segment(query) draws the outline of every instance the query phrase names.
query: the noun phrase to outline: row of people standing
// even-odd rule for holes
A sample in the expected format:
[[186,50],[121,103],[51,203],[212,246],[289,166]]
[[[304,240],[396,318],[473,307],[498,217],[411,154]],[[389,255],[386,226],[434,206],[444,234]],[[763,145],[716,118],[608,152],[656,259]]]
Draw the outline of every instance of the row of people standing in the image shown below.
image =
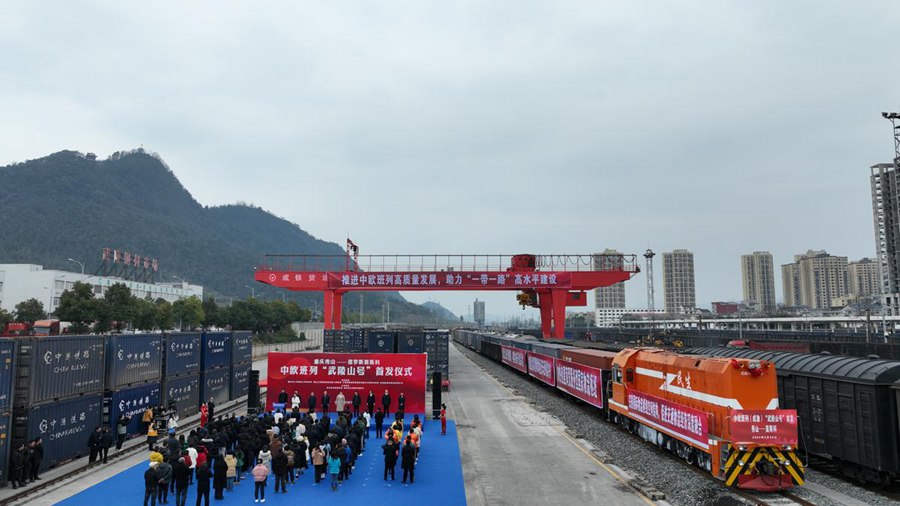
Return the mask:
[[[317,412],[317,407],[325,415],[329,414],[331,406],[331,398],[327,391],[322,392],[321,398],[317,399],[315,392],[311,392],[307,398],[306,405],[308,412],[313,413]],[[299,409],[303,404],[303,398],[299,392],[295,390],[289,398],[287,391],[283,389],[278,396],[277,401],[286,411],[289,405],[292,410]],[[362,399],[358,391],[355,391],[349,402],[352,407],[352,415],[359,418]],[[389,391],[385,390],[381,398],[381,408],[385,415],[389,414],[392,407],[392,399]],[[343,392],[339,391],[334,400],[334,405],[338,414],[345,411],[347,400]],[[375,411],[376,397],[373,390],[370,390],[366,402],[367,411],[372,415]],[[406,396],[401,392],[396,402],[397,411],[404,412],[406,407]]]

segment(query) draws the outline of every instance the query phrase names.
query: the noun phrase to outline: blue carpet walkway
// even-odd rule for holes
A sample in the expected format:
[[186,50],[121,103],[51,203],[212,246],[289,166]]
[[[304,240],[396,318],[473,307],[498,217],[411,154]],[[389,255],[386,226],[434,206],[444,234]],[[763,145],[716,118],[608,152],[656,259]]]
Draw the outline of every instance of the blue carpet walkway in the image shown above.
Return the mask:
[[[312,504],[323,504],[317,500],[337,499],[348,504],[364,504],[373,500],[393,506],[420,506],[424,504],[431,506],[462,506],[466,504],[464,484],[455,423],[448,420],[447,436],[440,436],[440,422],[427,420],[416,473],[415,485],[401,484],[402,475],[399,460],[396,467],[396,481],[383,481],[383,458],[380,446],[382,440],[373,437],[368,440],[370,450],[358,459],[351,478],[342,485],[338,492],[331,492],[327,480],[315,485],[311,466],[295,485],[288,485],[288,494],[274,494],[274,478],[269,476],[265,505],[296,505],[298,500],[313,500]],[[78,505],[140,505],[143,500],[143,474],[147,466],[146,462],[134,466],[60,503],[67,506]],[[210,505],[224,506],[253,504],[253,481],[245,478],[232,492],[225,492],[225,499],[217,501],[211,497]],[[192,486],[188,493],[187,506],[193,506],[196,501],[196,492]],[[174,496],[170,493],[169,504],[174,506]]]

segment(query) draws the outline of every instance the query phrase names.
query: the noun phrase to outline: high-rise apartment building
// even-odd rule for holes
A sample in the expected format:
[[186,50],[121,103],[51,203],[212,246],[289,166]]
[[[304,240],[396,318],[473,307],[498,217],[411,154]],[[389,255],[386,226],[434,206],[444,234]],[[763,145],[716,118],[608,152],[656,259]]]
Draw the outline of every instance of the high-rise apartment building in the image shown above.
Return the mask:
[[695,288],[694,265],[693,253],[683,249],[677,249],[671,252],[663,253],[663,273],[664,295],[664,305],[667,313],[684,313],[693,310],[696,306]]
[[816,251],[810,250],[803,254],[795,255],[795,264],[782,265],[783,283],[785,291],[785,304],[793,306],[803,306],[813,309],[828,309],[832,307],[832,301],[844,298],[849,294],[848,266],[847,257],[833,256],[824,251]]
[[742,255],[741,260],[742,275],[743,297],[745,304],[754,306],[759,310],[764,312],[775,311],[775,297],[774,264],[771,252],[756,251],[751,254]]
[[849,289],[848,287],[849,294],[853,299],[858,300],[876,297],[881,294],[881,278],[879,264],[876,260],[868,258],[864,258],[858,261],[848,263]]
[[880,289],[886,313],[892,315],[900,314],[900,280],[900,201],[900,175],[895,164],[881,163],[870,167],[870,175],[876,248],[880,273]]
[[[612,285],[604,287],[599,287],[594,290],[596,309],[613,308],[626,308],[625,295],[625,286],[623,281]],[[601,253],[593,255],[594,270],[606,270],[621,269],[625,266],[622,254],[614,249],[606,249]]]

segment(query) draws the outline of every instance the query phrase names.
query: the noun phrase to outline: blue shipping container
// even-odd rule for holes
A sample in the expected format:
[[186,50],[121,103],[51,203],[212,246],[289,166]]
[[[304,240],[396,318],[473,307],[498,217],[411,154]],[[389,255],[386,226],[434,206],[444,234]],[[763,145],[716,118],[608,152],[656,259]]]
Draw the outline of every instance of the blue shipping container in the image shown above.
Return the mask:
[[166,335],[165,372],[166,377],[199,373],[201,364],[201,335],[198,333],[171,333]]
[[11,445],[11,418],[9,415],[0,416],[0,485],[4,486],[8,481],[8,468]]
[[222,368],[204,371],[201,375],[200,385],[201,389],[200,396],[201,402],[207,402],[212,398],[217,405],[228,401],[230,397],[231,375],[231,367]]
[[102,392],[104,388],[105,374],[105,358],[106,336],[55,336],[54,337],[26,338],[17,338],[16,382],[14,398],[14,406],[29,406],[43,402],[68,398],[74,396]]
[[232,365],[252,361],[252,332],[248,331],[235,331],[233,335]]
[[170,403],[174,403],[174,408],[180,417],[195,415],[199,412],[200,398],[200,377],[198,373],[186,376],[180,376],[176,378],[165,378],[163,390],[163,404],[167,407]]
[[[87,442],[91,432],[101,425],[103,398],[101,394],[95,394],[38,406],[33,408],[25,413],[26,441],[41,437],[43,441],[44,455],[41,468],[45,469],[88,453]],[[21,423],[16,415],[16,424]]]
[[230,332],[204,332],[202,336],[202,343],[201,364],[202,370],[208,370],[223,367],[229,368],[232,364],[231,360],[232,348],[232,337]]
[[[12,391],[16,372],[15,367],[15,343],[13,340],[3,339],[0,342],[0,412],[5,412],[10,411],[12,403]],[[0,458],[4,458],[1,450],[0,452]],[[3,433],[0,433],[1,438]]]
[[133,384],[160,380],[162,355],[161,350],[162,334],[120,334],[109,336],[107,343],[107,366],[106,389],[114,390],[118,387]]
[[230,396],[232,400],[248,395],[249,389],[249,373],[253,364],[248,362],[243,364],[236,364],[232,369],[231,377]]
[[161,384],[156,382],[121,389],[112,393],[109,403],[109,425],[115,435],[120,414],[132,418],[127,427],[127,435],[138,434],[141,430],[143,413],[149,408],[155,408],[161,404]]
[[370,331],[368,334],[368,342],[367,351],[370,353],[393,353],[394,349],[395,337],[393,332],[389,331]]
[[425,337],[423,332],[400,332],[398,336],[398,353],[424,353],[424,341]]

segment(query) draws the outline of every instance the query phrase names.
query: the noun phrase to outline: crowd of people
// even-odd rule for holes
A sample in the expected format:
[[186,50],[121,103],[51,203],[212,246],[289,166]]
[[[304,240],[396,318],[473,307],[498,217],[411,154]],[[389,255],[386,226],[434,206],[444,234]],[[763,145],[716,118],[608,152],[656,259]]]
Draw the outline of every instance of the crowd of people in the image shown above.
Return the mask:
[[278,407],[274,412],[244,417],[214,417],[214,407],[207,403],[201,409],[201,428],[179,434],[177,428],[168,428],[166,436],[152,441],[149,467],[144,474],[145,494],[144,505],[169,504],[169,495],[174,495],[175,506],[185,506],[188,491],[193,485],[197,492],[196,506],[209,505],[211,490],[215,499],[222,499],[244,480],[252,480],[254,501],[263,503],[271,480],[274,493],[289,493],[289,487],[299,482],[304,475],[312,474],[312,484],[328,482],[331,490],[336,491],[351,478],[358,457],[364,454],[374,435],[384,458],[384,480],[395,480],[396,463],[400,460],[403,483],[414,483],[416,461],[421,450],[423,425],[416,414],[408,425],[404,419],[405,399],[400,394],[392,420],[385,431],[384,423],[392,406],[388,392],[383,396],[381,407],[375,408],[374,392],[370,392],[363,411],[361,397],[355,392],[349,403],[341,391],[335,398],[336,413],[332,419],[330,398],[327,392],[322,392],[321,403],[314,403],[315,395],[311,393],[306,410],[301,409],[302,400],[296,391],[290,398],[283,390],[278,397]]
[[41,479],[39,475],[40,468],[43,460],[44,451],[42,438],[38,437],[25,444],[23,444],[14,449],[10,458],[10,465],[8,479],[14,489],[26,486],[27,484]]

